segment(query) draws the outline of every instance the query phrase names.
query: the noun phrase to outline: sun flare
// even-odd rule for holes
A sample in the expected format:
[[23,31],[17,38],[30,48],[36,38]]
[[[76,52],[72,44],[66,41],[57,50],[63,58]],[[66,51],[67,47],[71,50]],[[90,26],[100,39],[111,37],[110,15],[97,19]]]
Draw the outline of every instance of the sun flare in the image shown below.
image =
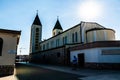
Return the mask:
[[84,2],[80,5],[78,12],[79,10],[78,14],[79,12],[80,17],[84,20],[92,20],[97,18],[101,16],[102,14],[102,5],[101,7],[100,3],[95,2],[95,0],[88,0]]

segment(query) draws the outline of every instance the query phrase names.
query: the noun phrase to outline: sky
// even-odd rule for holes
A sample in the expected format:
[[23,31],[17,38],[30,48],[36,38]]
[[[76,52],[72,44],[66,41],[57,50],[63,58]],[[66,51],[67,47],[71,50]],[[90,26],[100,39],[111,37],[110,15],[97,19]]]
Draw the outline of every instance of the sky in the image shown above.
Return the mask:
[[75,25],[79,24],[81,21],[92,22],[96,22],[107,28],[110,28],[115,30],[116,31],[115,36],[116,36],[116,40],[120,40],[120,0],[0,0],[0,27],[1,29],[20,30],[22,31],[18,48],[18,54],[23,55],[29,54],[30,36],[30,32],[31,26],[33,22],[36,15],[38,9],[38,14],[41,22],[42,24],[42,39],[47,39],[51,37],[52,35],[52,30],[56,22],[57,18],[57,16],[59,16],[59,20],[62,26],[63,30],[69,29]]

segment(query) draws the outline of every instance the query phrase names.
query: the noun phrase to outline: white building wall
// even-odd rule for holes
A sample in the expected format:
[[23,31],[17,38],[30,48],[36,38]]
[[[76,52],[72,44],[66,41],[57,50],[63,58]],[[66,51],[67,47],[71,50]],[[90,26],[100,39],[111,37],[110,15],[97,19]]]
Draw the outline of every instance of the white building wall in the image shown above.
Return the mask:
[[82,28],[82,42],[86,43],[87,39],[86,41],[86,31],[90,29],[97,28],[102,28],[104,27],[96,23],[92,22],[82,22],[81,26]]
[[[71,29],[64,32],[63,33],[56,36],[47,40],[40,43],[40,46],[42,46],[41,50],[42,49],[43,51],[43,45],[46,45],[48,42],[49,44],[49,49],[54,48],[65,45],[63,43],[63,36],[64,38],[67,37],[67,43],[65,44],[73,44],[72,39],[72,35],[74,32],[74,35],[76,31],[77,33],[77,42],[73,42],[76,43],[80,43],[81,42],[80,39],[81,41],[80,37],[81,39],[80,34],[80,25],[78,25],[76,26]],[[56,46],[56,40],[59,39],[59,46]],[[51,41],[53,41],[53,45],[51,45]],[[46,48],[45,50],[47,50]],[[46,47],[47,46],[45,46],[45,47]]]
[[86,63],[87,62],[98,62],[99,60],[98,56],[100,53],[99,49],[98,48],[95,48],[91,49],[81,50],[71,51],[70,54],[70,61],[74,60],[73,59],[74,54],[78,59],[78,56],[77,55],[81,53],[84,53],[85,59],[84,57]]
[[119,51],[118,54],[115,54],[115,52],[105,55],[102,54],[102,52],[99,56],[99,62],[102,63],[120,63],[120,47],[113,47],[109,48],[101,48],[101,53],[103,49],[104,50],[115,50]]
[[78,56],[77,55],[81,53],[84,53],[85,59],[84,57],[85,61],[85,62],[89,62],[98,63],[120,63],[120,53],[116,54],[115,55],[113,51],[113,54],[109,54],[105,55],[102,54],[102,50],[116,50],[120,51],[120,47],[109,47],[107,48],[93,48],[89,49],[79,50],[71,51],[70,54],[70,60],[72,63],[73,57],[74,56],[76,56],[78,59]]

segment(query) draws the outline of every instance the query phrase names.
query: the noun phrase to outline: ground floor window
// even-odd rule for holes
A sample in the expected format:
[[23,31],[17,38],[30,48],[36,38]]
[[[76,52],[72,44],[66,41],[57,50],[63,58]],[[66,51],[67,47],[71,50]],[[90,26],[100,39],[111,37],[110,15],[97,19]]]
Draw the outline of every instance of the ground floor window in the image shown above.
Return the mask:
[[0,38],[0,56],[2,56],[2,50],[3,44],[3,40],[4,39]]

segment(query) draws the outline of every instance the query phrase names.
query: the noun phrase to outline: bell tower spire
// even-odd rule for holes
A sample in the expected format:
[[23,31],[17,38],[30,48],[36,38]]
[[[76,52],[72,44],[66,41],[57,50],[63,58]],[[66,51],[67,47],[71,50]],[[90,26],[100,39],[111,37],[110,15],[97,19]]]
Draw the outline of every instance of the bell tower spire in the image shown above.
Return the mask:
[[38,15],[38,9],[36,15],[36,16],[33,22],[33,25],[38,25],[42,26],[41,22]]
[[53,37],[54,36],[63,32],[63,30],[61,25],[59,21],[59,17],[57,15],[57,20],[52,32],[53,33]]
[[31,33],[30,37],[31,35],[30,40],[30,53],[33,53],[39,51],[40,47],[39,46],[39,42],[41,42],[42,36],[42,25],[38,15],[38,9],[35,17],[35,18],[31,27]]

